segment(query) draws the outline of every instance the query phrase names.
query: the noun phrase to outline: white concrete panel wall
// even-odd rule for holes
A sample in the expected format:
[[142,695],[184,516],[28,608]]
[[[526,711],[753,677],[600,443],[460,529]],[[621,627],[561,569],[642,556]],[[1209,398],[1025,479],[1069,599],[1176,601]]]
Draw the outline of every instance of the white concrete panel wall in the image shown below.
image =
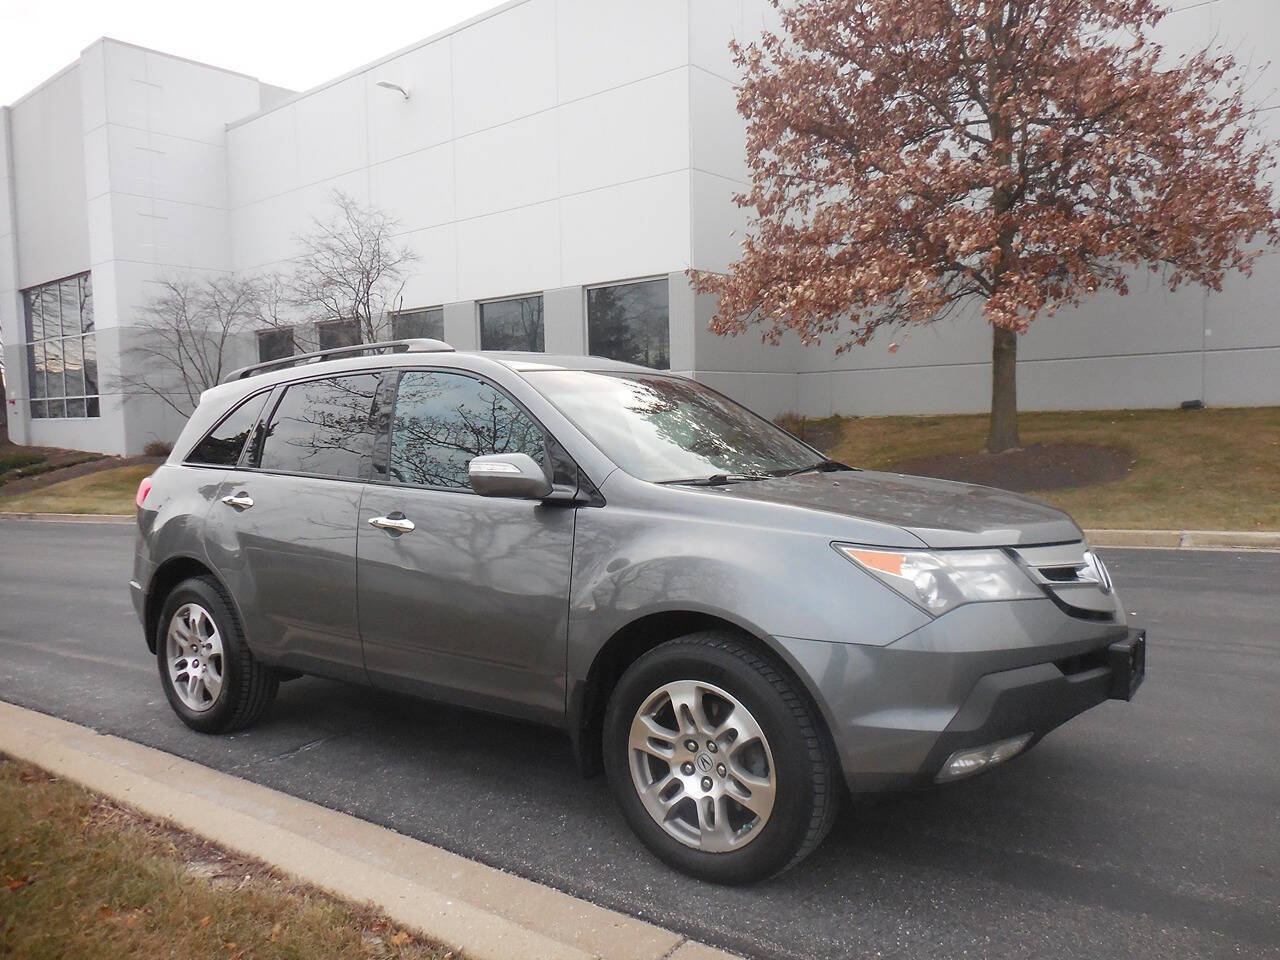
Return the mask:
[[[285,269],[313,218],[325,216],[329,192],[337,186],[397,218],[401,239],[420,256],[405,290],[406,307],[495,298],[681,270],[690,266],[688,6],[685,0],[638,4],[622,0],[523,0],[231,126],[228,130],[233,262],[237,270]],[[377,82],[397,83],[411,92],[408,101]],[[325,142],[339,139],[342,146],[324,151]],[[324,162],[303,157],[325,151]]]

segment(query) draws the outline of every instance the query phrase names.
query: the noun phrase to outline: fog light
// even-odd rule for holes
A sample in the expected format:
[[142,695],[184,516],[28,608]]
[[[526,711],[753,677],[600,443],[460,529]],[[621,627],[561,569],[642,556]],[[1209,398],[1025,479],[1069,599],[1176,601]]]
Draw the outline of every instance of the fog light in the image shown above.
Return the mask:
[[1022,735],[975,748],[958,751],[951,755],[935,779],[939,782],[960,778],[1009,760],[1025,749],[1032,738],[1032,733],[1027,733]]

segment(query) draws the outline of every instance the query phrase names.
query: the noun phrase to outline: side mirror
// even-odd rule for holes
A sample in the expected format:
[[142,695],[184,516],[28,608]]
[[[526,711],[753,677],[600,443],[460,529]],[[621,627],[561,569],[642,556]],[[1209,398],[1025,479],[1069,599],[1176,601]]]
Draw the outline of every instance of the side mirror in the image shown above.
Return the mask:
[[547,478],[541,466],[526,453],[483,455],[469,461],[468,475],[471,488],[481,496],[537,500],[544,499],[552,493],[552,484]]

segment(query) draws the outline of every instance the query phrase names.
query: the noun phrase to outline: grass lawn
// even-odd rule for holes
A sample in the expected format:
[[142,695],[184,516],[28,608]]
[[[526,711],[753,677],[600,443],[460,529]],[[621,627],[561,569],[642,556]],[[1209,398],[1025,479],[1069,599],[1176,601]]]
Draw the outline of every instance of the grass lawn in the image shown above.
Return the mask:
[[[1019,417],[1022,444],[1096,444],[1122,448],[1134,457],[1133,467],[1124,479],[1081,487],[1034,492],[1036,496],[1068,511],[1082,526],[1096,528],[1280,530],[1280,407],[1189,411],[1147,410],[1023,413]],[[987,416],[836,418],[805,423],[809,440],[837,460],[872,469],[892,469],[898,463],[938,453],[972,453],[982,449],[987,435]]]
[[53,780],[35,767],[0,759],[0,955],[39,960],[114,960],[121,957],[178,958],[189,960],[443,960],[454,955],[393,924],[370,908],[354,905],[281,877],[259,863],[243,859],[107,801],[69,783]]
[[92,514],[132,514],[135,510],[135,499],[139,482],[156,469],[155,464],[138,464],[108,469],[60,482],[25,493],[5,497],[0,487],[0,512]]

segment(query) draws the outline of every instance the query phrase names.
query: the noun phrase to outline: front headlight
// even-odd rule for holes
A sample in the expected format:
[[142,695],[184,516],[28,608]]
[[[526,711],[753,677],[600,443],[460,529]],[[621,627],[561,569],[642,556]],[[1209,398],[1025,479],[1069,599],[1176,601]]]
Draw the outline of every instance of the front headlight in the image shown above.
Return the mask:
[[925,551],[903,551],[869,548],[851,544],[832,543],[836,550],[863,569],[933,616],[938,616],[963,603],[1038,598],[1045,595],[1012,559],[1001,550],[969,549]]

